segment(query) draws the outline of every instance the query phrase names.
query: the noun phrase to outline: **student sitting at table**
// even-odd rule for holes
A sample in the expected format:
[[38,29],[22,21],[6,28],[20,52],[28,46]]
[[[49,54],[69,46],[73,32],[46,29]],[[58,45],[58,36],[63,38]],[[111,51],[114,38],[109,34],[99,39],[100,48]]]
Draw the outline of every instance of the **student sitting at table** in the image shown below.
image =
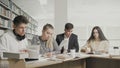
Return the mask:
[[78,37],[76,34],[72,33],[74,27],[72,23],[67,23],[65,24],[64,33],[58,34],[56,38],[56,40],[58,44],[61,51],[61,53],[64,53],[71,52],[69,51],[74,49],[76,52],[79,52],[79,48]]
[[[28,20],[25,16],[19,15],[15,17],[13,21],[13,30],[9,30],[5,33],[4,34],[0,39],[0,53],[5,52],[15,52],[13,53],[18,52],[27,52],[28,41],[27,40],[25,36],[25,31],[28,23],[30,22]],[[2,58],[2,53],[1,56]]]
[[92,53],[98,52],[97,51],[101,53],[108,53],[109,46],[109,42],[108,41],[104,35],[100,27],[99,26],[95,26],[92,30],[90,38],[88,39],[86,44],[84,44],[86,45],[81,48],[81,52],[85,52],[89,53],[93,52]]
[[32,40],[32,43],[30,44],[35,45],[40,45],[40,54],[45,55],[49,57],[53,54],[51,53],[59,53],[60,51],[56,41],[53,39],[52,34],[53,36],[54,27],[50,24],[46,24],[45,26],[44,24],[42,31],[42,35],[40,36],[34,36]]

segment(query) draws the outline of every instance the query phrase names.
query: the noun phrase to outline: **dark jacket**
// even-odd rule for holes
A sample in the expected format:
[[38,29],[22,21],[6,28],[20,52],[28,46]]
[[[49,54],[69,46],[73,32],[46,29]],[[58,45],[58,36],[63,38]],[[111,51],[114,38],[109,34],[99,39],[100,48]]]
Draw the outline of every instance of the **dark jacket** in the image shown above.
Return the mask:
[[[72,33],[69,39],[68,48],[68,52],[70,52],[70,49],[76,49],[76,52],[79,52],[79,48],[78,39],[77,35],[76,35]],[[62,41],[63,39],[64,41],[64,33],[57,35],[56,40],[58,44],[59,46]],[[61,53],[63,53],[63,49],[62,47]]]

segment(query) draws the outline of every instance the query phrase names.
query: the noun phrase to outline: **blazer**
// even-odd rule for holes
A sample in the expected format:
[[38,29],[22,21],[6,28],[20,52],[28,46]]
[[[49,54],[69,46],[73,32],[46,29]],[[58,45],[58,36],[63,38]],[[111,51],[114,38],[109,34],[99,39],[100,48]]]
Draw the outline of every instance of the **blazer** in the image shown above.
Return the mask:
[[[72,33],[69,39],[68,48],[68,52],[70,52],[70,49],[76,49],[76,52],[79,52],[79,48],[78,39],[77,35],[76,35]],[[59,46],[60,44],[62,41],[63,39],[64,41],[64,33],[60,34],[56,36],[56,40],[58,44]],[[61,53],[63,53],[63,49],[62,47]]]

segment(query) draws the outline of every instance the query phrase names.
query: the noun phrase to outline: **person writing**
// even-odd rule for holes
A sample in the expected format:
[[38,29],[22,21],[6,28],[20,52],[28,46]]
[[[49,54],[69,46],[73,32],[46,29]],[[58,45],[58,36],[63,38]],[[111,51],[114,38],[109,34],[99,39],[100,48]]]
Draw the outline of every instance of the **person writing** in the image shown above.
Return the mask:
[[32,40],[32,45],[40,45],[40,54],[45,55],[49,57],[53,54],[51,53],[59,53],[59,51],[60,51],[56,41],[54,40],[53,36],[52,36],[54,31],[54,27],[50,24],[46,24],[45,26],[44,24],[42,31],[42,35],[40,36],[34,36]]
[[84,45],[81,49],[82,52],[91,53],[89,52],[95,53],[93,52],[99,51],[101,53],[108,53],[109,46],[109,42],[108,41],[104,35],[100,27],[99,26],[95,26],[92,30],[90,38],[88,39],[86,45],[85,43],[85,47]]
[[56,38],[56,40],[58,44],[61,51],[61,53],[65,53],[70,52],[71,49],[75,49],[76,52],[79,52],[79,48],[78,39],[77,35],[76,35],[72,33],[73,29],[73,24],[71,23],[66,23],[65,26],[64,32],[65,30],[65,32],[61,34],[58,34]]

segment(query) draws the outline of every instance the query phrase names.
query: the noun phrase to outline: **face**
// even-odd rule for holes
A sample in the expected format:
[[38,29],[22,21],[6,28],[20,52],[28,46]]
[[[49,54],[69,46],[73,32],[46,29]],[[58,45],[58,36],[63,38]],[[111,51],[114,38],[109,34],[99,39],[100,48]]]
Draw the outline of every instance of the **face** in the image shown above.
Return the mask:
[[21,24],[17,26],[15,24],[14,26],[15,32],[21,36],[24,36],[25,35],[25,31],[27,26],[27,24],[21,23]]
[[65,29],[65,33],[66,37],[68,37],[69,38],[72,33],[73,29],[68,29],[70,30]]
[[99,34],[97,29],[94,29],[93,34],[93,36],[96,38],[94,39],[99,39]]
[[46,30],[43,30],[42,35],[44,39],[44,40],[48,40],[51,36],[52,38],[53,33],[53,29],[50,28]]

